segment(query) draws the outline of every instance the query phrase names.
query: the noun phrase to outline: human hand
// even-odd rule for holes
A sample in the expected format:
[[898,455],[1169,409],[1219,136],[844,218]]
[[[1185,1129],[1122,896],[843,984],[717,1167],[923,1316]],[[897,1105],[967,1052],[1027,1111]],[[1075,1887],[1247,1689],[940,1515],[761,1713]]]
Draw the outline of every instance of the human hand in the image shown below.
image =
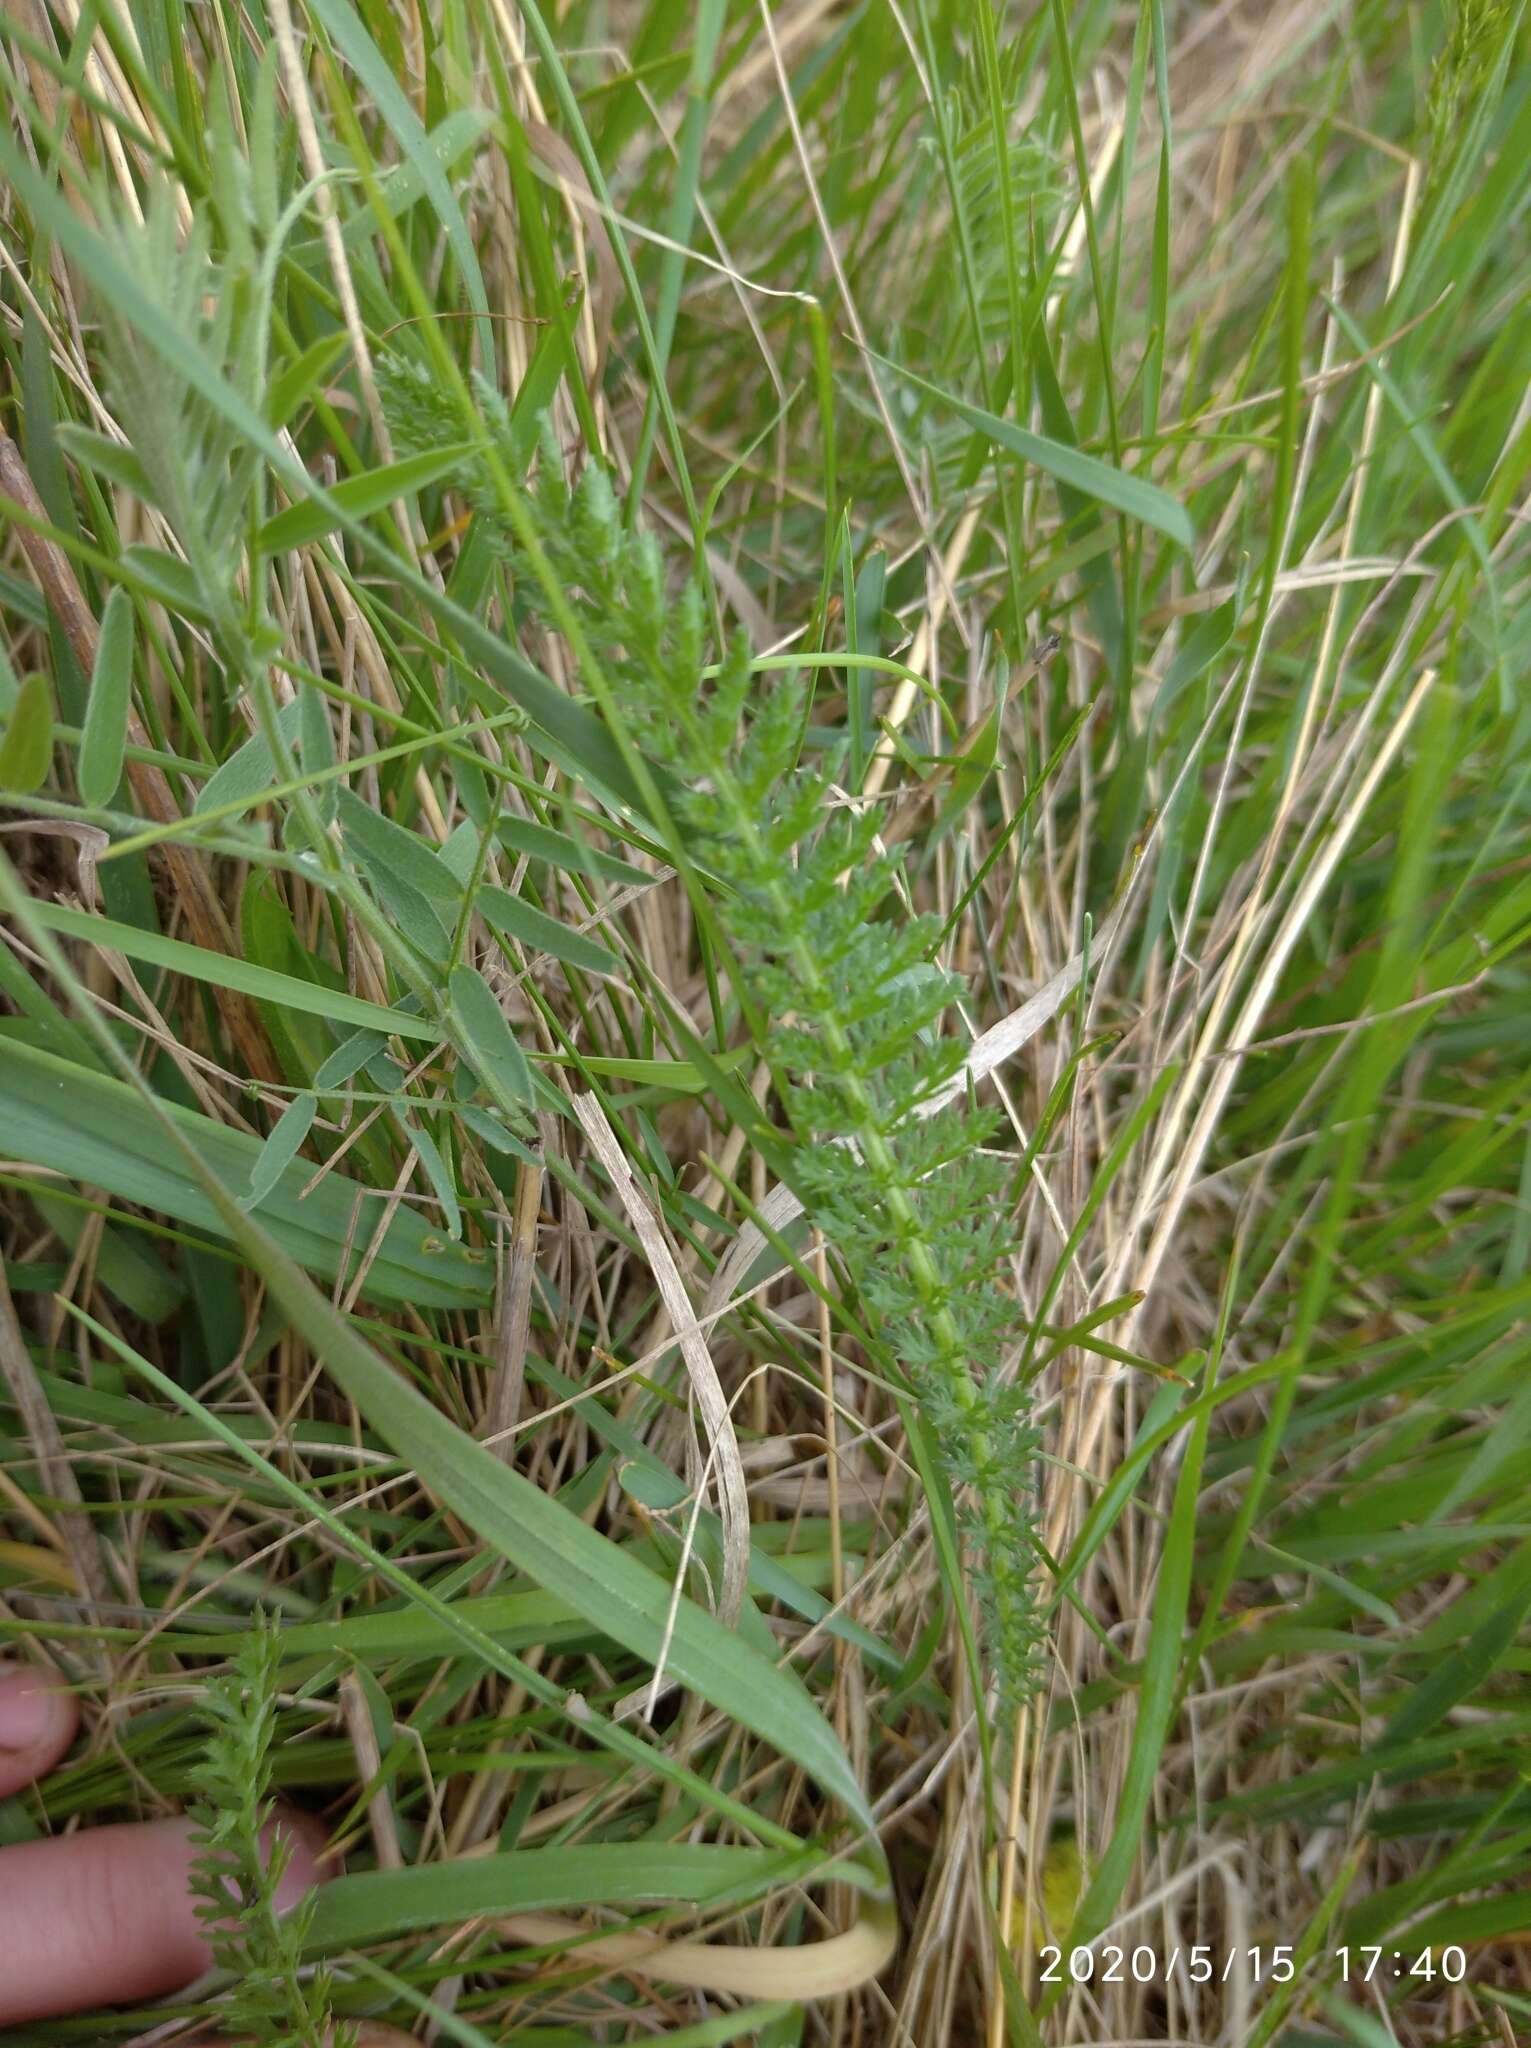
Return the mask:
[[[164,1996],[184,1987],[212,1965],[189,1880],[196,1847],[191,1823],[177,1819],[104,1826],[0,1849],[0,2028],[106,2005],[136,2003]],[[35,1669],[0,1668],[0,1799],[52,1770],[71,1744],[79,1721],[76,1702]],[[272,1824],[289,1841],[290,1859],[277,1894],[284,1911],[322,1878],[317,1862],[323,1835],[302,1816],[283,1810]],[[389,2030],[375,2040],[405,2040]]]

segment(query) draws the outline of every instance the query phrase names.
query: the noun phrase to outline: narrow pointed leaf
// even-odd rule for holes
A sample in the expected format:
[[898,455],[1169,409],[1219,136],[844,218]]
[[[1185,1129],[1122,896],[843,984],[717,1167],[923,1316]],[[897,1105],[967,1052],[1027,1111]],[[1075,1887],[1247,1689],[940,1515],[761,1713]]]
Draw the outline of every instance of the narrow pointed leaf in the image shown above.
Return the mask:
[[1158,486],[1056,440],[1036,434],[953,395],[903,367],[871,352],[877,363],[918,387],[1000,448],[1021,458],[1089,497],[1163,533],[1189,551],[1195,544],[1191,519],[1178,500]]
[[419,454],[342,481],[330,488],[327,504],[308,498],[288,507],[264,524],[255,537],[254,546],[259,553],[274,554],[312,542],[341,525],[340,512],[354,519],[368,517],[451,473],[473,452],[468,444],[454,444]]
[[312,1092],[304,1091],[293,1098],[271,1131],[251,1171],[249,1191],[243,1204],[252,1212],[274,1188],[297,1153],[312,1126],[317,1107],[317,1098]]
[[37,789],[45,779],[51,762],[53,727],[51,694],[46,678],[37,672],[27,677],[20,688],[0,742],[0,792],[22,795]]
[[[218,810],[225,819],[237,816],[241,810],[257,803],[276,778],[276,767],[271,748],[262,734],[255,733],[238,747],[203,784],[192,806],[195,814]],[[283,737],[290,746],[297,738],[301,716],[301,703],[296,699],[279,709],[276,722]]]
[[84,725],[78,768],[79,791],[85,803],[94,807],[110,804],[121,779],[130,711],[134,638],[134,616],[131,596],[120,586],[112,591],[103,614]]
[[499,1105],[513,1116],[534,1100],[531,1071],[500,1004],[481,973],[469,966],[460,966],[451,973],[450,992],[453,1014],[470,1060]]
[[531,951],[545,953],[565,963],[595,974],[611,975],[620,971],[617,956],[607,947],[570,928],[524,900],[497,886],[485,885],[475,894],[475,907],[494,929],[517,940]]

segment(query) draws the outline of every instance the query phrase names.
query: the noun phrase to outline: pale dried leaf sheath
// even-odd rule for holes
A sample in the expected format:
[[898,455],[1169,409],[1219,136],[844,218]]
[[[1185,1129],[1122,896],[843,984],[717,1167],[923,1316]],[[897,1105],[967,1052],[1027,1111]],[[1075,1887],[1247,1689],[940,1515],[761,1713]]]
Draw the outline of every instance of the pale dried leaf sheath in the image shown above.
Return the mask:
[[508,1940],[539,1946],[578,1942],[570,1960],[708,1992],[742,1997],[814,2000],[842,1995],[874,1980],[892,1959],[897,1943],[897,1916],[891,1901],[867,1900],[852,1928],[824,1940],[786,1947],[730,1947],[697,1941],[668,1941],[646,1932],[621,1932],[589,1938],[590,1930],[560,1916],[536,1913],[515,1915],[497,1923],[497,1931]]
[[738,1619],[747,1586],[750,1541],[748,1496],[732,1416],[712,1358],[670,1248],[652,1208],[630,1172],[627,1161],[594,1093],[575,1094],[571,1105],[593,1149],[607,1173],[643,1249],[672,1326],[701,1413],[717,1475],[723,1546],[723,1575],[718,1617],[731,1627]]
[[384,1870],[399,1870],[405,1866],[392,1802],[387,1785],[381,1780],[382,1757],[366,1693],[355,1672],[348,1672],[340,1679],[339,1698],[344,1725],[356,1759],[360,1781],[378,1785],[368,1803],[367,1812],[377,1866]]

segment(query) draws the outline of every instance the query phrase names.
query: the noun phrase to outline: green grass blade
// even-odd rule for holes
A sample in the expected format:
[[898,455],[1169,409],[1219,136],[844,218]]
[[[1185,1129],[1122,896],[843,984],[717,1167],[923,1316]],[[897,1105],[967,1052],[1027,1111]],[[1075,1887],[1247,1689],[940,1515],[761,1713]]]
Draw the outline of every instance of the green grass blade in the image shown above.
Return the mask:
[[1066,444],[1034,433],[951,394],[916,373],[873,352],[873,360],[938,401],[997,446],[1031,464],[1089,498],[1161,532],[1189,552],[1195,547],[1194,529],[1185,508],[1166,490]]

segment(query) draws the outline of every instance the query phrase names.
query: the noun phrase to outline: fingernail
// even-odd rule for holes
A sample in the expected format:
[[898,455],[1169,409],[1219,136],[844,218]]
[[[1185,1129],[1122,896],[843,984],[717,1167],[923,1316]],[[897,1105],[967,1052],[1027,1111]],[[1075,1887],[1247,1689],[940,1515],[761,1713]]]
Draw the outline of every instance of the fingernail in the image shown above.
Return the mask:
[[0,1674],[0,1749],[16,1752],[27,1752],[43,1744],[52,1732],[56,1710],[53,1698],[27,1671]]

